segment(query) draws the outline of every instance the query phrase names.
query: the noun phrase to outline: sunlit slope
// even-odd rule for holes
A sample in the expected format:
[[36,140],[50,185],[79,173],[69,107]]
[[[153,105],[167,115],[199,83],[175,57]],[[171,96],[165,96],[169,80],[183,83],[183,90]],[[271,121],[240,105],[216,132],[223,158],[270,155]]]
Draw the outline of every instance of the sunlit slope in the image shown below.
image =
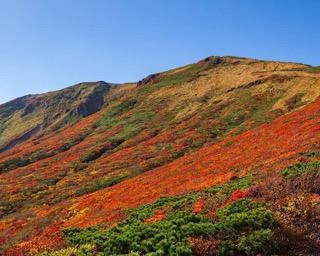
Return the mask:
[[[73,227],[84,227],[94,225],[98,223],[113,223],[125,217],[127,209],[154,202],[161,197],[179,195],[217,185],[226,183],[231,179],[244,176],[249,173],[260,176],[270,172],[276,172],[303,159],[304,154],[319,150],[320,132],[320,102],[319,100],[299,110],[239,135],[211,146],[208,146],[154,170],[122,182],[118,184],[94,193],[58,203],[53,205],[44,205],[33,208],[31,212],[23,211],[16,220],[14,216],[1,222],[2,229],[16,235],[32,230],[33,242],[23,243],[14,250],[39,250],[59,247],[64,245],[63,239],[58,231],[62,228]],[[36,227],[45,226],[44,233],[38,233]]]
[[58,129],[74,122],[80,118],[85,117],[99,110],[104,104],[104,97],[111,85],[104,82],[98,82],[94,83],[82,83],[59,91],[38,95],[31,95],[19,98],[5,104],[0,105],[0,150],[8,149],[28,139],[44,133],[45,131]]
[[[135,84],[129,84],[112,87],[104,97],[106,104],[101,110],[72,124],[28,141],[2,153],[0,157],[0,204],[1,224],[2,250],[19,243],[29,250],[32,246],[21,242],[32,239],[46,230],[48,235],[62,226],[88,226],[102,222],[111,223],[124,217],[126,209],[155,201],[160,197],[181,194],[226,182],[232,177],[244,175],[250,170],[276,170],[298,160],[298,153],[306,151],[319,141],[319,111],[320,75],[311,67],[300,64],[262,61],[230,57],[212,57],[191,65],[151,76]],[[35,240],[35,247],[43,248],[40,240]],[[61,245],[62,241],[58,242],[53,242],[47,246]]]

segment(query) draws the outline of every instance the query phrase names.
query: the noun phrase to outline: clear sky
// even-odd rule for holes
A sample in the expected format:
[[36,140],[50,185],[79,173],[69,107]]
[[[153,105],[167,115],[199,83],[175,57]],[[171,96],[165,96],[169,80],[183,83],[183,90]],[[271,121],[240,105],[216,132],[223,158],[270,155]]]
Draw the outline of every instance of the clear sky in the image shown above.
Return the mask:
[[30,93],[39,93],[66,87],[78,82],[103,80],[113,82],[136,81],[151,73],[194,62],[210,55],[231,55],[264,59],[300,62],[320,66],[320,17],[320,1],[314,0],[0,0],[0,103]]

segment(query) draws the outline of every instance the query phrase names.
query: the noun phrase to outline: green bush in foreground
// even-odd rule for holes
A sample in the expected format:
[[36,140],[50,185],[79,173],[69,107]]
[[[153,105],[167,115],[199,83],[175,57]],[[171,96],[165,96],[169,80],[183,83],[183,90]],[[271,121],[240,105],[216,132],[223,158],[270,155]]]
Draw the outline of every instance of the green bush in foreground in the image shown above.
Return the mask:
[[246,255],[251,255],[253,256],[259,254],[257,253],[261,253],[264,255],[269,255],[273,252],[278,248],[278,244],[277,243],[273,238],[273,232],[269,229],[261,229],[263,230],[258,230],[247,236],[242,237],[238,245],[239,251],[245,254]]
[[273,236],[273,232],[269,229],[262,229],[253,232],[247,236],[243,236],[236,242],[229,240],[224,241],[220,243],[218,250],[218,256],[244,255],[252,256],[259,255],[270,255],[278,249],[278,243],[274,240]]
[[[198,215],[182,210],[175,211],[170,214],[162,221],[151,223],[145,223],[144,220],[152,215],[152,206],[144,207],[133,212],[127,219],[114,228],[107,230],[101,230],[96,227],[84,229],[67,229],[63,231],[65,237],[69,244],[73,246],[88,244],[94,245],[96,251],[102,253],[102,255],[128,255],[131,253],[137,253],[140,255],[192,255],[192,249],[188,242],[188,237],[208,237],[212,238],[216,237],[222,241],[219,247],[219,255],[253,255],[257,253],[271,252],[276,248],[275,243],[272,238],[273,234],[271,230],[275,224],[272,214],[260,203],[255,203],[246,199],[241,199],[219,210],[217,214],[217,219],[214,223],[203,215]],[[172,201],[168,200],[168,205],[173,205]],[[180,202],[184,201],[179,197]],[[163,198],[161,202],[166,202]],[[190,196],[189,200],[194,199]]]

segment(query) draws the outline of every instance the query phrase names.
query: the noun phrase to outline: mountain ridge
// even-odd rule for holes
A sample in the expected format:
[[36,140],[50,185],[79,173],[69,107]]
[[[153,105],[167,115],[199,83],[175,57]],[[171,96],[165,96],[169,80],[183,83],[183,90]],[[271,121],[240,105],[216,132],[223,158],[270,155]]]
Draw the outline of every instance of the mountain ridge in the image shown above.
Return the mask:
[[[209,61],[211,59],[225,59],[244,60],[260,62],[273,63],[294,64],[312,68],[318,68],[319,66],[312,65],[300,62],[285,61],[267,60],[260,59],[256,58],[244,57],[229,55],[220,56],[212,55],[213,56],[206,57],[194,63],[193,64]],[[5,105],[16,100],[18,100],[27,97],[44,95],[49,93],[53,93],[65,90],[79,85],[84,84],[104,83],[109,85],[114,86],[122,84],[126,84],[130,83],[130,82],[122,83],[111,83],[107,82],[100,80],[102,81],[90,82],[80,82],[70,86],[68,86],[64,88],[46,92],[42,93],[29,94],[21,96],[18,97],[7,101],[2,103],[0,103],[0,106]],[[144,79],[148,78],[150,76],[167,72],[169,71],[163,71],[161,72],[160,72],[148,75],[144,78],[136,82],[131,82],[133,84],[138,83]],[[173,70],[181,68],[182,67],[178,67],[168,70]],[[186,66],[181,66],[184,67],[189,65],[184,65]]]

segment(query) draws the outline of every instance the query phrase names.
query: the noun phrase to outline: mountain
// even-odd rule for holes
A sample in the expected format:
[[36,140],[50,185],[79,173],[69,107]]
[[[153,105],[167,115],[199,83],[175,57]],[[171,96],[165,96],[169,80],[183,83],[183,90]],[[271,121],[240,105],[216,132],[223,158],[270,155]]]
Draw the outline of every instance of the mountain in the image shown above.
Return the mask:
[[60,91],[52,92],[40,95],[30,95],[16,99],[5,104],[0,105],[0,150],[4,151],[31,138],[44,133],[49,130],[54,131],[74,122],[80,118],[85,117],[100,110],[105,102],[104,96],[110,89],[111,85],[104,82],[97,82],[95,83],[84,83],[78,84]]
[[303,64],[256,60],[244,58],[212,56],[193,64],[149,76],[136,83],[114,85],[103,82],[79,84],[57,92],[20,98],[0,106],[0,217],[0,254],[9,255],[134,255],[254,255],[260,254],[267,255],[316,255],[320,248],[319,217],[320,193],[320,75],[319,68]]

